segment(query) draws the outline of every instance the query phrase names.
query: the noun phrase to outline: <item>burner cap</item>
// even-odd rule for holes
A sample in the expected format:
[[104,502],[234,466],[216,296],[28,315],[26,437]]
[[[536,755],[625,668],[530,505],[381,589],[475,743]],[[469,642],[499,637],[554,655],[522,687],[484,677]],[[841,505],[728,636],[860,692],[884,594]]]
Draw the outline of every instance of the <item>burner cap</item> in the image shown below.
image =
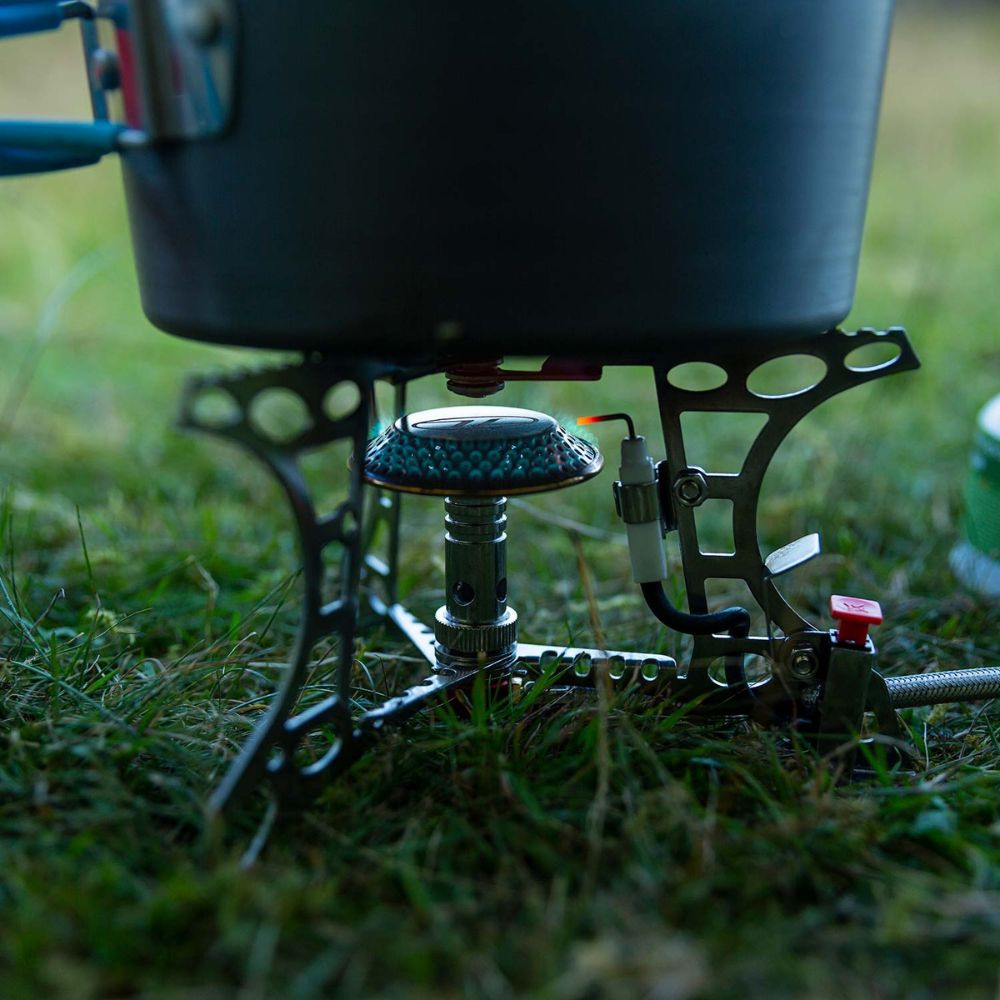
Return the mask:
[[485,406],[465,406],[429,410],[403,416],[370,443],[365,456],[365,480],[377,486],[407,492],[434,495],[512,495],[551,490],[581,482],[599,473],[604,461],[595,447],[564,430],[552,417],[530,410]]

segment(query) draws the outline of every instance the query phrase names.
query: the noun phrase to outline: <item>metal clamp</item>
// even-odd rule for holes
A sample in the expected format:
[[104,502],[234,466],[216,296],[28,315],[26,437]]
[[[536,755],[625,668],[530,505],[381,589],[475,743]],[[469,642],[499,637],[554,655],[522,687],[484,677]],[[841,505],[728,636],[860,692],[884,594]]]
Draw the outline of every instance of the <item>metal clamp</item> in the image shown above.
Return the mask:
[[222,133],[231,121],[235,98],[238,24],[236,0],[132,0],[126,6],[126,17],[117,19],[119,49],[127,48],[136,73],[132,79],[123,71],[122,85],[128,110],[130,88],[139,118],[128,123],[142,128],[150,141],[203,139]]
[[643,524],[660,520],[659,486],[657,482],[634,484],[624,484],[616,479],[612,486],[617,515],[627,524]]

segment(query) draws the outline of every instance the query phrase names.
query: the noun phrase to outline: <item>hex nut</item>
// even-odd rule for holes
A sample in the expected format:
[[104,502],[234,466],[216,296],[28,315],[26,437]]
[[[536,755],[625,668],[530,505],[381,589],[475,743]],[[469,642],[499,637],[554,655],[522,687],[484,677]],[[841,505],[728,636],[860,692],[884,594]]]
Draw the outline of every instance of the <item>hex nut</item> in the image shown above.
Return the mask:
[[692,507],[698,506],[704,502],[708,495],[708,482],[703,472],[696,469],[687,469],[680,472],[673,483],[673,492],[678,501],[685,506]]
[[818,673],[819,663],[816,653],[811,647],[798,647],[792,651],[789,663],[791,674],[799,680],[807,681],[814,679]]

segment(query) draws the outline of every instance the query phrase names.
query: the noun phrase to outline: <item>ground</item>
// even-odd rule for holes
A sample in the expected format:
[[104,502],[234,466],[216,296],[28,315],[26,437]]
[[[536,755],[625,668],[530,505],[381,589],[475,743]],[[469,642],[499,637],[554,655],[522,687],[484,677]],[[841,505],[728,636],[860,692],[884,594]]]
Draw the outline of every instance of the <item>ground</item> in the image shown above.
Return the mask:
[[[285,509],[275,487],[236,452],[170,427],[183,375],[250,362],[248,356],[173,340],[147,326],[137,305],[117,168],[110,162],[92,170],[0,184],[0,418],[3,558],[0,573],[0,992],[7,996],[417,995],[658,996],[995,996],[1000,915],[1000,825],[996,705],[908,710],[905,718],[926,761],[920,777],[838,786],[825,767],[744,723],[695,723],[637,701],[515,704],[461,718],[439,713],[392,736],[304,814],[276,830],[254,869],[239,868],[253,817],[237,818],[222,838],[207,834],[202,803],[266,701],[295,629],[296,555]],[[821,529],[827,554],[792,583],[792,599],[818,620],[831,590],[879,597],[887,616],[877,634],[883,670],[904,673],[1000,661],[997,606],[965,590],[951,577],[946,556],[960,532],[961,496],[976,409],[1000,387],[1000,183],[1000,19],[986,8],[944,16],[904,5],[894,42],[856,307],[846,326],[906,324],[925,367],[830,402],[794,433],[767,485],[760,534],[769,546]],[[617,644],[649,649],[665,642],[630,588],[605,474],[592,484],[511,511],[512,592],[528,638],[593,643],[595,623]],[[0,114],[81,113],[73,48],[59,40],[4,42]],[[439,508],[433,501],[411,503],[404,589],[424,615],[439,603]],[[651,427],[651,388],[644,372],[619,371],[598,386],[546,394],[547,406],[561,416],[619,408],[625,396],[644,427]],[[380,686],[413,670],[408,649],[388,631],[368,628],[356,656]],[[570,526],[547,530],[531,514],[556,511]],[[415,403],[442,401],[440,386],[418,387]],[[539,403],[538,395],[511,389],[504,403]],[[343,475],[334,461],[323,470],[328,486]]]

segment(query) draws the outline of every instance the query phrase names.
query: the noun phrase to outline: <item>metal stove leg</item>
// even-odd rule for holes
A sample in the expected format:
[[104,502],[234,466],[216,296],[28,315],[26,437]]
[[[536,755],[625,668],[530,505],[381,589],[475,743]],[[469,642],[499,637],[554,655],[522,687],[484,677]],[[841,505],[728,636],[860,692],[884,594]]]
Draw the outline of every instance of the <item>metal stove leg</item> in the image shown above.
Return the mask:
[[[757,538],[757,515],[760,492],[768,466],[784,439],[804,416],[833,396],[854,386],[920,366],[903,329],[895,328],[883,333],[865,329],[851,335],[839,330],[758,351],[743,350],[728,357],[713,355],[710,362],[722,368],[728,377],[723,385],[709,391],[685,391],[669,383],[670,364],[658,364],[655,373],[661,420],[669,465],[674,511],[677,520],[688,600],[693,613],[707,611],[706,581],[710,579],[743,579],[772,623],[787,634],[811,625],[786,603],[767,574]],[[717,412],[762,414],[768,419],[752,444],[738,474],[718,474],[692,465],[684,441],[680,417],[687,412]],[[815,356],[825,363],[826,373],[815,385],[787,396],[771,397],[752,393],[746,382],[758,367],[777,358],[798,355]],[[699,544],[695,510],[708,499],[726,499],[734,503],[734,555],[705,554]],[[894,360],[872,369],[858,370],[847,368],[846,357],[857,348],[875,343],[894,344],[900,352]]]
[[[388,608],[395,606],[398,600],[398,584],[402,496],[400,492],[381,489],[374,489],[375,497],[368,510],[363,543],[364,575],[368,581],[378,581],[379,594],[371,590],[371,601],[373,609],[379,615],[386,615]],[[393,419],[404,416],[406,407],[406,382],[401,382],[396,386]],[[372,550],[380,530],[385,532],[385,557],[381,558]]]
[[549,670],[557,671],[553,683],[567,687],[593,688],[604,673],[614,687],[638,684],[644,692],[652,696],[671,695],[683,681],[674,658],[666,655],[527,643],[517,643],[517,669],[528,680],[532,680]]
[[[373,489],[375,499],[369,506],[363,544],[363,558],[364,580],[368,585],[368,603],[375,615],[390,619],[432,667],[437,662],[433,629],[423,623],[399,602],[398,586],[403,493],[396,491]],[[406,414],[406,382],[396,385],[394,405],[394,419]],[[373,551],[374,542],[381,529],[385,534],[384,559]]]
[[[788,434],[805,415],[833,396],[853,386],[919,367],[918,359],[901,327],[882,332],[865,329],[851,334],[835,329],[821,336],[726,353],[710,351],[703,358],[661,357],[654,369],[667,460],[661,492],[664,503],[669,505],[678,531],[689,610],[700,615],[708,611],[707,582],[714,579],[744,581],[768,620],[767,635],[738,640],[723,636],[696,636],[688,681],[705,678],[709,665],[734,652],[760,654],[774,663],[772,680],[758,688],[751,699],[756,706],[781,704],[793,712],[808,704],[810,690],[816,693],[830,663],[829,633],[815,628],[786,602],[775,585],[775,556],[787,551],[786,564],[794,564],[796,546],[809,555],[811,539],[804,539],[764,560],[757,537],[757,516],[760,492],[769,463]],[[757,413],[767,417],[736,474],[721,474],[693,465],[683,435],[681,415],[691,412]],[[755,393],[747,385],[754,370],[778,357],[811,355],[823,361],[826,373],[814,385],[785,396],[773,397]],[[733,504],[734,553],[725,555],[705,552],[700,545],[695,510],[708,499],[725,499]],[[701,359],[723,369],[727,378],[717,389],[690,391],[672,386],[668,375],[674,365]],[[847,356],[857,348],[877,343],[895,345],[897,357],[882,365],[861,370],[847,366]],[[690,685],[691,692],[711,689],[704,681]]]
[[[278,799],[295,798],[351,753],[353,734],[350,711],[350,689],[361,560],[362,485],[360,464],[355,463],[349,473],[348,494],[331,515],[320,517],[316,511],[299,461],[303,454],[336,441],[350,440],[355,454],[363,453],[369,430],[372,387],[381,370],[373,364],[335,364],[323,359],[281,369],[198,379],[188,384],[182,400],[180,426],[209,433],[240,445],[264,463],[281,485],[289,501],[299,536],[303,566],[304,596],[298,635],[288,668],[272,704],[209,801],[209,812],[216,815],[266,777]],[[278,388],[294,393],[305,404],[309,425],[288,440],[274,440],[254,419],[254,403],[263,392]],[[297,717],[292,715],[304,683],[315,642],[331,634],[339,639],[334,694]],[[340,594],[334,600],[323,600],[324,552],[334,545],[341,550]],[[324,410],[324,402],[335,386],[354,385],[358,402],[350,412],[332,419]],[[327,751],[317,760],[301,765],[295,757],[305,739],[319,730],[330,730],[334,736]],[[227,402],[230,413],[226,419],[214,420],[202,411],[209,393]]]

